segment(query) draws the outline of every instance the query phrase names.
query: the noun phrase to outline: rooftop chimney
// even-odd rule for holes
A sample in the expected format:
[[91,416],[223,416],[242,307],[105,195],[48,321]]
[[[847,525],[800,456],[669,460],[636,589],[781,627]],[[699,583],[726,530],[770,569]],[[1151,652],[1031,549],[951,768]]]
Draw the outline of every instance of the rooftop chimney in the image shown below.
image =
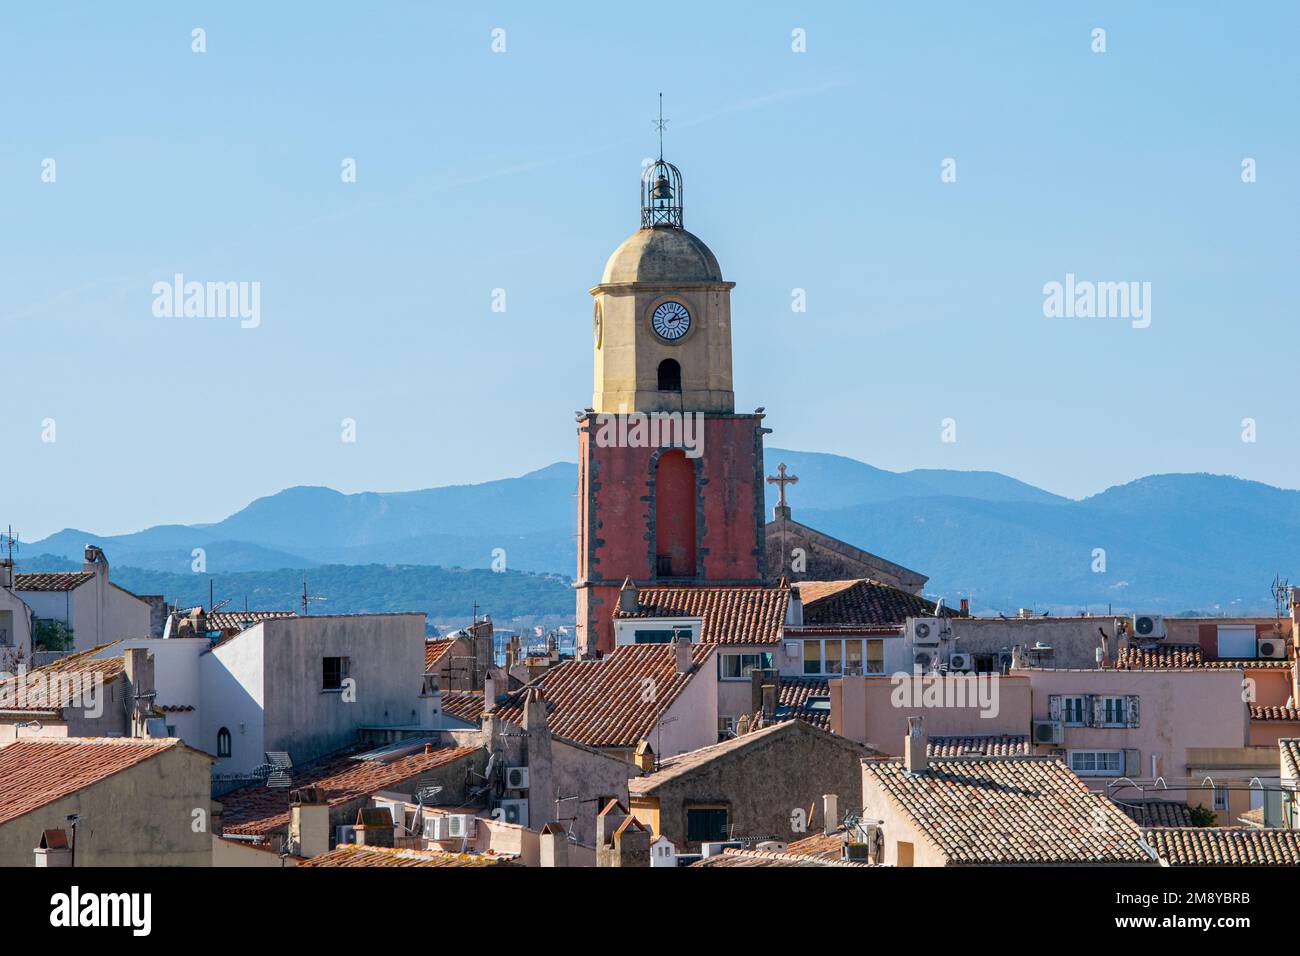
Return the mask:
[[692,665],[692,647],[689,634],[678,634],[674,640],[676,672],[679,675],[684,675],[690,672]]
[[960,617],[970,617],[970,607],[969,598],[960,598]]
[[13,561],[8,558],[0,558],[0,588],[12,589],[13,585]]
[[835,833],[839,826],[838,795],[833,793],[823,794],[824,822],[823,831],[825,835],[831,835]]
[[644,773],[651,773],[655,770],[656,757],[654,752],[647,740],[642,739],[637,746],[634,757],[634,761],[640,770]]
[[568,856],[569,839],[563,824],[558,822],[551,822],[543,826],[539,839],[539,866],[544,867],[569,867]]
[[35,856],[34,866],[40,868],[71,867],[72,863],[72,851],[65,829],[47,829],[42,833],[38,846],[34,851]]
[[1023,607],[1018,609],[1018,616],[1022,619],[1032,618],[1035,615],[1032,609]]
[[924,727],[923,716],[908,717],[908,733],[905,739],[904,754],[904,763],[907,773],[915,775],[925,773],[928,768],[928,758],[927,754],[928,738]]
[[640,609],[640,605],[638,591],[631,578],[627,577],[621,587],[619,597],[618,610],[624,613],[637,613]]
[[796,583],[790,587],[788,603],[784,622],[786,626],[803,626],[803,605],[799,588]]
[[423,686],[420,698],[423,709],[423,715],[422,726],[427,729],[433,729],[440,728],[442,723],[442,710],[441,691],[435,675],[425,674],[423,681]]
[[289,852],[306,859],[329,851],[329,805],[317,787],[304,787],[290,792]]
[[777,703],[777,688],[774,684],[766,683],[762,686],[762,714],[765,722],[774,721]]
[[484,697],[483,714],[489,714],[495,710],[496,694],[495,681],[491,676],[485,677],[484,688]]

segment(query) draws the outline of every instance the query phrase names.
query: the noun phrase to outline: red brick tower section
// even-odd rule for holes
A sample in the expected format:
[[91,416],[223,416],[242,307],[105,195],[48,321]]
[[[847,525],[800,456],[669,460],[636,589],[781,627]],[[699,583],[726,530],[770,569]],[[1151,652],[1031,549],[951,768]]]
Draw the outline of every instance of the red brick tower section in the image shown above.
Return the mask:
[[629,577],[640,586],[672,583],[761,584],[766,577],[766,553],[764,541],[763,428],[761,414],[705,415],[702,454],[689,459],[680,448],[602,447],[595,439],[598,415],[589,414],[579,427],[578,556],[577,613],[579,648],[608,654],[614,647],[612,616],[622,582]]

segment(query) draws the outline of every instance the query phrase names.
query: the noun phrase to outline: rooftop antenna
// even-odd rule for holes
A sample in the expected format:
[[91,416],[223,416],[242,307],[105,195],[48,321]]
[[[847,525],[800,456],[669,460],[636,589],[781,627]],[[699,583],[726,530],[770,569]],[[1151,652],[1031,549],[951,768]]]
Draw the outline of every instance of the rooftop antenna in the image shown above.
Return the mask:
[[10,564],[13,564],[15,550],[19,543],[19,537],[13,530],[10,524],[6,532],[0,533],[0,549],[3,549]]
[[1271,587],[1271,591],[1275,601],[1276,615],[1279,619],[1287,615],[1289,611],[1289,602],[1290,590],[1289,581],[1277,574]]
[[472,605],[472,623],[477,625],[478,621],[477,613],[479,606],[475,598]]
[[309,602],[314,601],[324,601],[328,599],[324,596],[310,595],[308,592],[306,575],[304,573],[302,584],[301,607],[301,612],[303,616],[308,616],[309,612]]

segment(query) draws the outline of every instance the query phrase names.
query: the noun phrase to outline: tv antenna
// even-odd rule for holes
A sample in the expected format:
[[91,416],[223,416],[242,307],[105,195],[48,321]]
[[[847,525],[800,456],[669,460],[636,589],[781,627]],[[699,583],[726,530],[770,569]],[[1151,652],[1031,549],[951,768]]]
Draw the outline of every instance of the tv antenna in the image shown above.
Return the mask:
[[13,565],[14,555],[15,551],[19,543],[19,536],[15,533],[10,525],[6,531],[0,533],[0,550],[4,550],[8,564]]
[[309,603],[313,601],[323,601],[328,600],[325,596],[312,595],[308,594],[307,579],[304,574],[302,584],[301,607],[301,614],[306,617],[309,613]]
[[1277,574],[1271,587],[1271,591],[1275,601],[1276,615],[1279,619],[1289,614],[1290,590],[1289,581]]

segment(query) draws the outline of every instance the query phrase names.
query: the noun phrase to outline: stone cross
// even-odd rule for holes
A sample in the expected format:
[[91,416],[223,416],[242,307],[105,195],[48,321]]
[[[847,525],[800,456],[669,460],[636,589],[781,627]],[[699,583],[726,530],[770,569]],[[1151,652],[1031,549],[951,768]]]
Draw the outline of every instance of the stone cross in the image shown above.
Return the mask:
[[778,507],[784,508],[788,507],[786,499],[786,485],[798,482],[798,477],[792,474],[787,476],[787,467],[784,463],[780,463],[777,469],[777,475],[773,476],[767,476],[766,481],[770,484],[775,484],[779,486],[779,491],[780,495]]

